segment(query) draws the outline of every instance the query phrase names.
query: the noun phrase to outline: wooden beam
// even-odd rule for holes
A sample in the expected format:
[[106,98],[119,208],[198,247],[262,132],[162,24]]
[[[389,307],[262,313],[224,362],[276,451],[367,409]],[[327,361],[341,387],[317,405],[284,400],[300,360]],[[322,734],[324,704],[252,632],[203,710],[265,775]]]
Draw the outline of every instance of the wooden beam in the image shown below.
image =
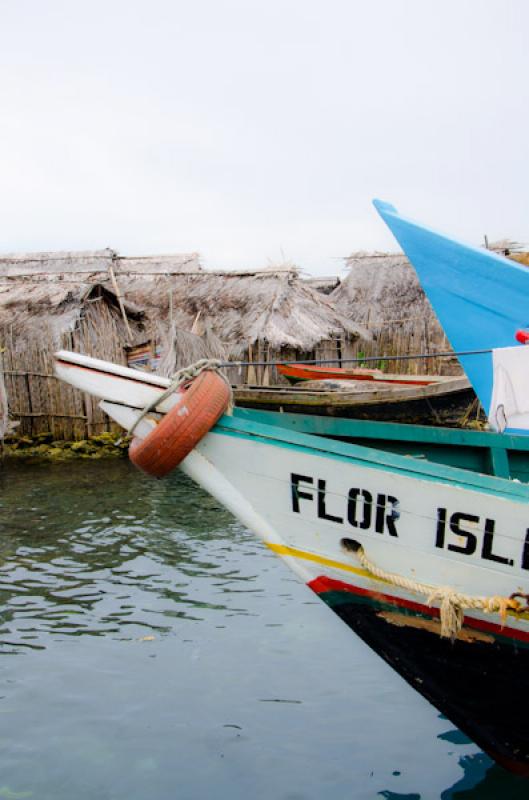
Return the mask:
[[123,301],[122,295],[119,288],[114,272],[112,265],[110,264],[108,268],[112,283],[119,305],[125,325],[127,332],[129,343],[132,344],[133,338],[132,332],[129,323]]

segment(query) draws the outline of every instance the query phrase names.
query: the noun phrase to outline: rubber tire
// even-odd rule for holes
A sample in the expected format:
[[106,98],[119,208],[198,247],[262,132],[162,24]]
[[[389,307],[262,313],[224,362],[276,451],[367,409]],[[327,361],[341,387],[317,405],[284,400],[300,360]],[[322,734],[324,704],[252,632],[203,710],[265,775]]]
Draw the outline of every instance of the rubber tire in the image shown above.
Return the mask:
[[[129,459],[141,470],[154,477],[163,477],[172,471],[191,451],[216,423],[228,407],[230,399],[230,390],[225,380],[215,372],[209,371],[203,372],[189,384],[185,391],[185,397],[179,404],[170,410],[145,439],[134,438],[129,448]],[[181,412],[187,408],[187,414]]]

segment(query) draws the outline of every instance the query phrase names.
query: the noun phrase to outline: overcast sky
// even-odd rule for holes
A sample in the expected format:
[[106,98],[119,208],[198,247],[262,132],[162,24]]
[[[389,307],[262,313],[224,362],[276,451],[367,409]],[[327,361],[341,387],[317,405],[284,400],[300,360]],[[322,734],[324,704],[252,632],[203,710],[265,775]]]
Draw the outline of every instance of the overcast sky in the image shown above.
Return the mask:
[[506,236],[529,242],[529,47],[529,2],[523,0],[155,0],[0,0],[0,251],[113,248],[127,254],[199,251],[207,268],[254,268],[289,259],[313,274],[339,273],[342,257],[357,249],[398,249],[370,203],[377,196],[392,202],[403,212],[475,243]]

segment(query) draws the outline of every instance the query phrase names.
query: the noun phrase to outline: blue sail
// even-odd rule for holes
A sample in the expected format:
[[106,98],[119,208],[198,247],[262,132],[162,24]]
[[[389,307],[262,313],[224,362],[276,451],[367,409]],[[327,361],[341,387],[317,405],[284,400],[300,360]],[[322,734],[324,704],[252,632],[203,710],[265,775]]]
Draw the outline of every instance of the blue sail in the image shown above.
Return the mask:
[[[455,352],[517,346],[515,335],[520,328],[529,327],[529,269],[493,252],[461,243],[401,216],[392,205],[378,200],[373,200],[375,207],[392,232],[415,269],[424,290]],[[492,353],[458,357],[484,409],[488,412],[491,400],[493,380]]]

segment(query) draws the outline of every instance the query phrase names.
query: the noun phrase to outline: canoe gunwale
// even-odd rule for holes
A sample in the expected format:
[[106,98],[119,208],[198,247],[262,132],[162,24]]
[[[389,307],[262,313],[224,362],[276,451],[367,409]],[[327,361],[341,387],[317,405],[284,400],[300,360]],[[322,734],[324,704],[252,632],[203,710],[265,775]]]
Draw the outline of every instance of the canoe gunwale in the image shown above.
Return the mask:
[[247,438],[256,438],[270,445],[308,451],[323,457],[348,461],[354,461],[370,468],[402,473],[419,480],[437,481],[441,483],[452,483],[468,489],[522,502],[529,502],[529,486],[506,478],[486,475],[459,468],[432,463],[421,459],[395,454],[361,445],[346,443],[320,436],[304,433],[300,433],[275,426],[224,415],[210,433]]

